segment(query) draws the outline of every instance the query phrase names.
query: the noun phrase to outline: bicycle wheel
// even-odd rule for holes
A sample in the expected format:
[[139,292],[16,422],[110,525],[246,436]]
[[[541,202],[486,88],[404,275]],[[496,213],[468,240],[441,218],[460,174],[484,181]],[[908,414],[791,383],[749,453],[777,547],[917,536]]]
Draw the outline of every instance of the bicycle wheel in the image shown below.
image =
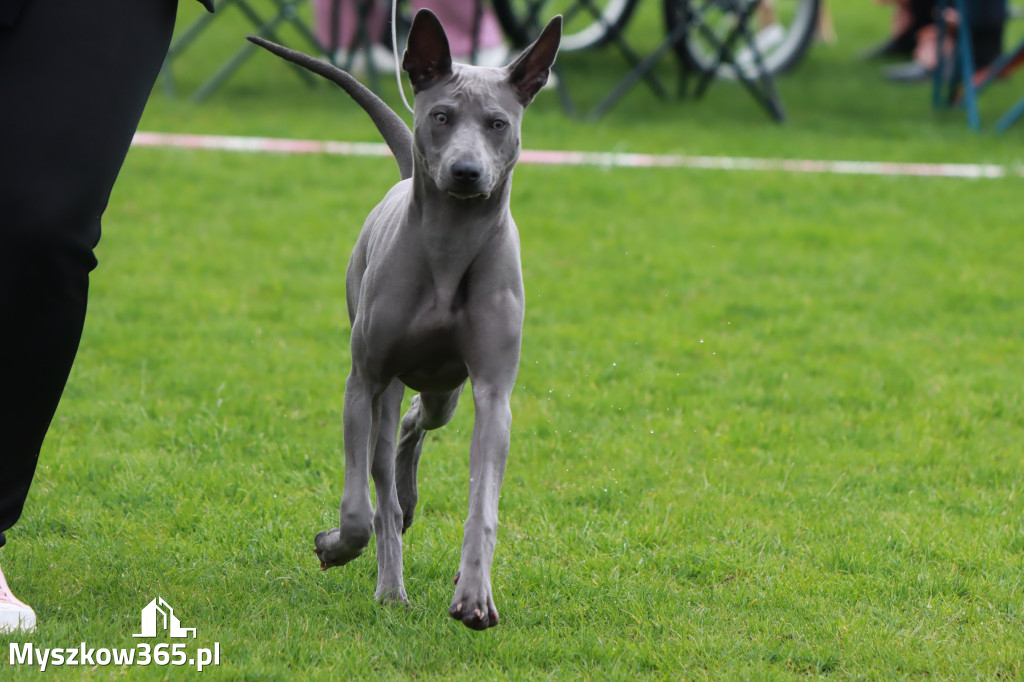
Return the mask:
[[593,5],[601,11],[600,19],[577,0],[492,0],[493,7],[504,32],[516,46],[522,47],[530,43],[547,20],[560,12],[563,16],[563,30],[560,51],[572,51],[599,46],[608,40],[612,30],[623,30],[633,12],[638,0],[593,0]]
[[[760,51],[767,71],[773,74],[781,73],[793,68],[802,60],[813,41],[817,27],[821,0],[763,0],[750,21],[750,27],[754,33],[754,40]],[[705,26],[722,42],[734,25],[735,13],[729,9],[735,6],[736,0],[664,0],[663,6],[667,30],[671,31],[681,22],[687,20],[690,12],[700,11]],[[678,47],[679,55],[690,68],[706,73],[711,69],[717,53],[713,43],[699,30],[694,30]],[[747,77],[756,77],[753,52],[740,40],[737,44],[736,62]],[[716,75],[725,78],[736,78],[736,72],[732,65],[721,64]]]

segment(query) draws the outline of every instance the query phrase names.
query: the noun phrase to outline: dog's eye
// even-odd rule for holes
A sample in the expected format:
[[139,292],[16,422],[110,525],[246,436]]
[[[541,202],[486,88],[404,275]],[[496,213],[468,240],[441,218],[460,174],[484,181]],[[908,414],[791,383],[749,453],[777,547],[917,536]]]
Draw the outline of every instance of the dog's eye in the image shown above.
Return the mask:
[[498,119],[493,120],[491,125],[493,129],[497,130],[501,130],[505,128],[507,124],[505,120]]
[[448,123],[448,117],[445,113],[441,112],[433,113],[433,119],[436,123],[440,125],[444,125]]

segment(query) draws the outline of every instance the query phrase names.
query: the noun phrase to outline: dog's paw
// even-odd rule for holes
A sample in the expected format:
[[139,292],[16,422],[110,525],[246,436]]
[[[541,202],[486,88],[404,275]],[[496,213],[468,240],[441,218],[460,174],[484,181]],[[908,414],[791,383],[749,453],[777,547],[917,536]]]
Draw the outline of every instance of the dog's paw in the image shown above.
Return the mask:
[[403,535],[413,523],[418,499],[418,493],[416,487],[415,480],[409,477],[416,475],[414,474],[396,475],[396,488],[399,505],[402,511],[403,522],[402,527]]
[[415,511],[415,501],[409,506],[407,506],[408,503],[401,505],[403,513],[403,521],[402,534],[404,535],[413,523]]
[[400,585],[396,587],[378,587],[376,597],[378,602],[385,605],[400,606],[408,607],[409,603],[407,595],[403,586]]
[[470,587],[466,579],[460,580],[461,575],[457,574],[455,580],[457,587],[449,611],[451,617],[462,622],[466,626],[475,630],[483,630],[498,625],[500,619],[489,588],[483,585],[475,589]]
[[337,527],[328,531],[320,531],[315,538],[315,552],[320,562],[320,567],[323,572],[331,567],[344,565],[362,554],[369,542],[369,534],[346,537]]

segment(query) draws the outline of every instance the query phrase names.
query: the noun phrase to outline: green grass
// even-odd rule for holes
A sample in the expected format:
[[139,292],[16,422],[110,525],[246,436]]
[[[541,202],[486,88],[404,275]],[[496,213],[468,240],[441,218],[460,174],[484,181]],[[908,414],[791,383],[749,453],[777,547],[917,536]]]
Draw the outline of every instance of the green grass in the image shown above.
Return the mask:
[[[388,160],[133,149],[106,214],[83,346],[46,446],[24,518],[10,535],[1,561],[16,593],[36,608],[41,626],[31,638],[0,636],[0,649],[27,640],[39,647],[131,647],[142,606],[162,595],[198,636],[189,649],[221,643],[221,665],[203,672],[212,679],[790,679],[1017,678],[1024,674],[1024,532],[1020,444],[1024,438],[1024,283],[1020,276],[1020,178],[981,181],[523,166],[517,171],[513,209],[521,230],[529,307],[493,580],[503,624],[487,633],[472,633],[447,617],[465,510],[472,401],[427,442],[420,479],[420,512],[404,543],[410,610],[376,606],[374,552],[322,575],[312,552],[312,534],[334,522],[341,489],[341,405],[349,358],[342,272],[363,217],[397,175]],[[525,146],[785,157],[1020,162],[1021,126],[1000,137],[970,134],[958,114],[930,112],[927,88],[888,88],[853,54],[885,33],[886,14],[871,3],[832,3],[841,44],[816,47],[807,64],[781,84],[792,121],[781,128],[769,122],[734,84],[716,85],[704,102],[656,102],[640,88],[596,125],[568,120],[548,94],[528,113]],[[377,140],[365,117],[328,88],[307,89],[285,69],[260,54],[203,107],[155,93],[142,129]],[[583,97],[599,97],[613,53],[567,60]],[[65,677],[181,677],[176,667],[63,668]],[[180,62],[182,88],[212,70],[213,41]],[[985,96],[987,121],[1020,94],[1021,77]],[[30,668],[3,669],[4,680],[35,678]]]

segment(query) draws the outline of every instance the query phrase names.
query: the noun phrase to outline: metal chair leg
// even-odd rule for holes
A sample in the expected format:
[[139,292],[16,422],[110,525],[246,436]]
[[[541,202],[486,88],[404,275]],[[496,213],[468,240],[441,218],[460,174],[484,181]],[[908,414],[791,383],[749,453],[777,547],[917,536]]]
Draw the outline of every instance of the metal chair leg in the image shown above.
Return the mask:
[[994,128],[996,132],[1002,133],[1021,117],[1024,113],[1024,98],[1022,98],[1008,111],[997,121]]
[[[962,98],[969,127],[975,131],[980,131],[981,127],[976,88],[974,81],[974,64],[967,3],[963,0],[940,0],[938,4],[937,21],[938,58],[933,83],[933,107],[937,108],[949,106],[954,102],[956,89],[962,87]],[[946,35],[947,27],[943,9],[954,7],[960,15],[955,52],[952,63],[952,77],[947,81],[947,72],[951,69],[941,48]]]
[[[323,49],[319,42],[298,14],[297,8],[304,0],[272,0],[277,10],[271,18],[266,19],[254,9],[248,0],[220,0],[215,4],[218,14],[234,4],[255,28],[254,32],[269,39],[281,42],[276,33],[276,29],[287,22],[318,50]],[[219,14],[200,16],[171,46],[161,71],[165,92],[171,96],[177,95],[177,90],[172,71],[173,62],[190,46]],[[204,101],[226,81],[256,49],[252,44],[246,43],[192,94],[192,100],[199,102]],[[310,86],[316,82],[312,76],[300,67],[292,65],[293,72]]]

